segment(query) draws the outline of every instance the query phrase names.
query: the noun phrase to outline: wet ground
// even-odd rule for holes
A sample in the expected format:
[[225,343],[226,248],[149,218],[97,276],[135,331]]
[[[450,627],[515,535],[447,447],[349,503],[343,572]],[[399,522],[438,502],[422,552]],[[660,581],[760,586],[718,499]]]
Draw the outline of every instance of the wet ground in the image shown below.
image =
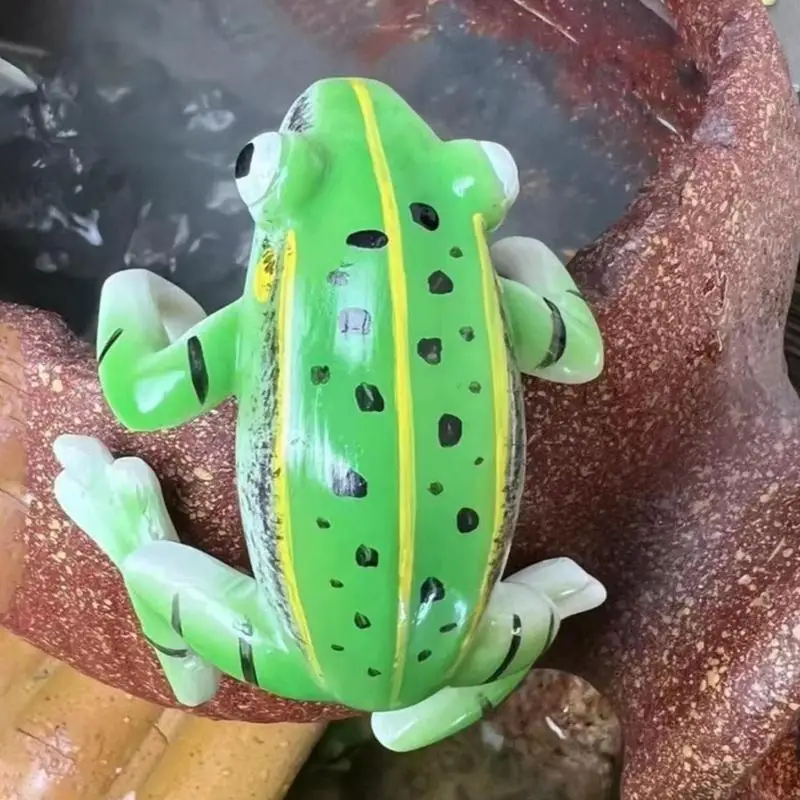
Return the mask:
[[373,742],[358,745],[358,735],[367,735],[368,721],[338,724],[349,727],[337,731],[333,725],[295,784],[286,800],[611,800],[619,777],[621,728],[608,703],[581,680],[554,671],[533,670],[521,691],[514,694],[499,710],[465,732],[435,746],[409,754],[391,754]]
[[112,4],[91,0],[62,3],[33,0],[18,17],[0,22],[0,53],[42,82],[36,96],[0,100],[0,244],[4,252],[0,297],[56,310],[82,335],[91,336],[100,284],[109,273],[127,266],[147,267],[168,276],[213,311],[240,292],[250,232],[250,221],[233,189],[232,162],[243,143],[258,131],[275,127],[296,95],[318,77],[341,74],[370,75],[390,82],[446,137],[467,136],[498,139],[513,150],[522,170],[523,193],[503,232],[530,234],[544,239],[565,256],[593,239],[617,218],[654,165],[646,148],[635,144],[605,110],[563,99],[560,90],[562,68],[555,56],[532,48],[529,42],[511,42],[478,35],[467,26],[463,4],[444,0],[425,9],[425,25],[387,47],[367,48],[363,41],[403,4],[384,0],[345,7],[342,3],[288,4],[272,0],[120,0]]

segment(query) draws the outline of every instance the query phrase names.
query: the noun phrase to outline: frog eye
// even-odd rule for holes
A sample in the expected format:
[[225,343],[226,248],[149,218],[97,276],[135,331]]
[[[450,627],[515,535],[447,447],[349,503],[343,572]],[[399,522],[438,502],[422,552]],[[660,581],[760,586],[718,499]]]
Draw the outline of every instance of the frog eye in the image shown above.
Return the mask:
[[481,141],[480,144],[493,169],[494,173],[502,184],[506,207],[509,208],[516,200],[520,189],[518,168],[512,155],[506,148],[498,143],[487,141]]
[[282,140],[280,133],[271,132],[261,134],[250,141],[241,151],[236,159],[235,170],[236,185],[242,199],[250,209],[263,201],[273,184],[278,173],[281,158]]

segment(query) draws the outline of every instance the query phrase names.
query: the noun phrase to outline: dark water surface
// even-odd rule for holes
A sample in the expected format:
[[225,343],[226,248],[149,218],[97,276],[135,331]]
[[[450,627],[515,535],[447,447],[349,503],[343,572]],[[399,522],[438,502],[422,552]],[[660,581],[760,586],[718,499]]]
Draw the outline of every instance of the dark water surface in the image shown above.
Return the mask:
[[616,219],[653,165],[620,129],[617,145],[596,136],[602,112],[559,101],[555,58],[524,43],[509,44],[473,33],[453,0],[437,3],[424,36],[411,36],[374,56],[362,44],[384,16],[391,0],[360,4],[354,11],[332,1],[308,5],[313,21],[275,0],[137,0],[50,2],[35,0],[0,24],[1,54],[31,74],[42,84],[34,97],[0,98],[0,242],[4,256],[0,279],[0,298],[57,310],[79,334],[91,337],[100,286],[107,275],[126,266],[150,268],[170,277],[212,311],[240,293],[251,223],[235,193],[231,165],[242,144],[259,131],[275,127],[296,95],[318,77],[349,74],[376,77],[392,84],[445,136],[497,139],[510,147],[521,167],[523,194],[502,232],[535,235],[566,254],[591,240]]

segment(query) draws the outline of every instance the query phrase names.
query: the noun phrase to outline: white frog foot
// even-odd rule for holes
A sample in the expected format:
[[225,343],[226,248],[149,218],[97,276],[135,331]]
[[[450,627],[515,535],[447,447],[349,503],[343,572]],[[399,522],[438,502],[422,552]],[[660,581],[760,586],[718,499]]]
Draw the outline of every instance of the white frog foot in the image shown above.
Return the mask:
[[103,443],[93,437],[64,435],[56,440],[53,447],[56,457],[63,469],[56,478],[54,492],[57,501],[68,517],[96,543],[118,568],[125,558],[145,543],[162,539],[179,541],[164,503],[159,481],[148,465],[139,458],[124,458],[115,460]]
[[571,559],[563,557],[540,562],[524,569],[507,578],[506,582],[522,584],[543,592],[555,606],[561,619],[583,613],[596,608],[603,604],[607,597],[607,592],[603,584],[584,570]]

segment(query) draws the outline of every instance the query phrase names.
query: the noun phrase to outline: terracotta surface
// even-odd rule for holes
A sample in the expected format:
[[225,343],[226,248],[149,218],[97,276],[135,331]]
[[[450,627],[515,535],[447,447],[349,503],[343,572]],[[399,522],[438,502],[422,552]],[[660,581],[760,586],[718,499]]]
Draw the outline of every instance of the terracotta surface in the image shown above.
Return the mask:
[[[602,611],[566,625],[549,663],[586,676],[610,699],[624,724],[626,761],[622,789],[625,800],[728,798],[795,722],[800,704],[800,606],[790,599],[800,595],[800,461],[800,402],[788,382],[781,350],[782,331],[800,248],[800,117],[773,31],[758,0],[673,0],[669,5],[688,44],[687,55],[707,78],[709,88],[701,119],[681,113],[683,146],[663,153],[661,167],[621,222],[571,262],[578,282],[595,305],[608,344],[606,373],[602,381],[579,390],[528,383],[529,480],[510,568],[557,554],[572,555],[607,584],[611,600]],[[232,484],[231,415],[227,408],[175,433],[143,438],[125,436],[112,424],[97,395],[92,354],[50,315],[5,305],[0,316],[7,338],[20,333],[25,392],[22,401],[0,382],[25,427],[31,500],[27,527],[7,523],[0,540],[16,565],[4,580],[5,624],[98,677],[153,700],[171,701],[155,661],[139,637],[119,580],[104,559],[56,510],[49,491],[56,469],[49,450],[54,436],[68,429],[101,436],[119,451],[140,453],[163,475],[184,537],[235,565],[245,564]],[[335,709],[287,703],[227,681],[219,698],[201,713],[261,720],[333,716]],[[551,13],[567,4],[543,3]]]
[[800,797],[800,729],[795,724],[783,739],[779,741],[753,774],[747,779],[732,800],[783,800]]
[[268,726],[194,718],[176,710],[167,710],[103,685],[54,660],[0,628],[0,796],[5,800],[217,800],[281,800],[320,734],[322,725],[279,724]]

